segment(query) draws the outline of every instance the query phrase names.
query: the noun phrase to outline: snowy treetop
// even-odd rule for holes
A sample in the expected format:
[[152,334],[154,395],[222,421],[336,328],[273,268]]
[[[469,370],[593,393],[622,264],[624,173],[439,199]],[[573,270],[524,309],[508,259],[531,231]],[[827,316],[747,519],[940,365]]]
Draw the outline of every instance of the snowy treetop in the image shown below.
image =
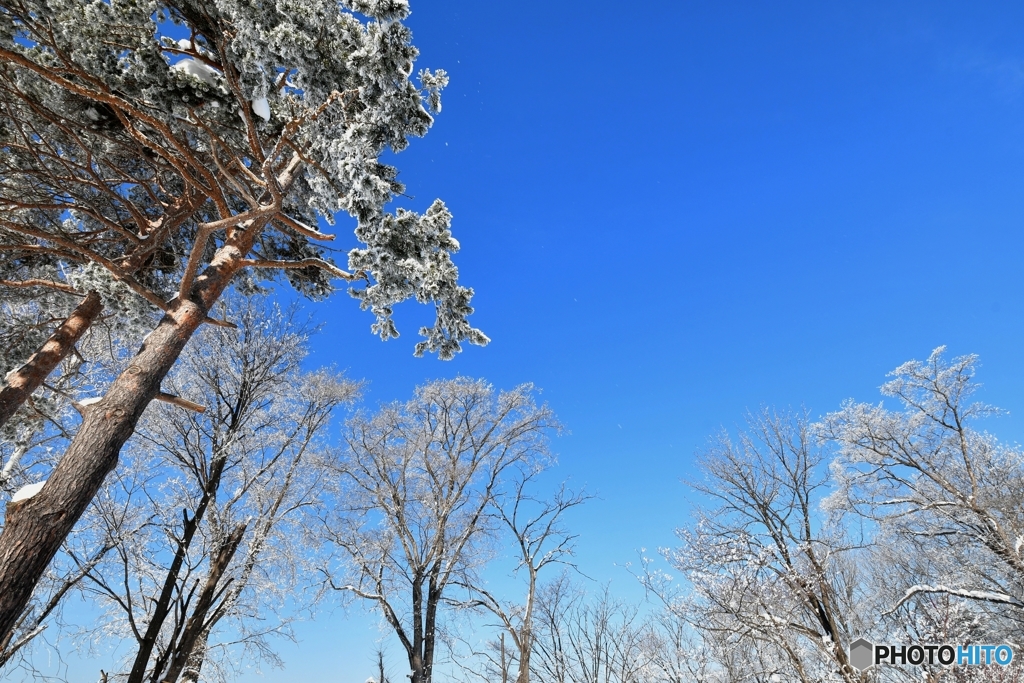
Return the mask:
[[[240,284],[249,288],[280,271],[304,295],[320,298],[332,292],[331,278],[349,279],[362,306],[376,314],[375,332],[386,338],[398,335],[391,317],[393,305],[409,297],[436,304],[439,319],[416,349],[451,357],[465,340],[486,344],[486,337],[466,322],[472,290],[459,285],[450,255],[459,249],[449,230],[451,215],[439,200],[422,216],[402,209],[393,215],[384,208],[403,190],[396,169],[379,161],[386,148],[398,153],[430,128],[447,75],[424,69],[412,80],[417,51],[403,20],[410,12],[407,1],[238,0],[1,0],[0,5],[0,247],[6,253],[0,279],[10,287],[47,287],[70,293],[118,282],[158,309],[178,294],[187,296],[194,275],[208,265],[214,251],[238,229],[258,231]],[[326,243],[334,239],[316,228],[321,217],[331,224],[342,211],[356,218],[360,247],[350,252],[346,272],[332,259]]]

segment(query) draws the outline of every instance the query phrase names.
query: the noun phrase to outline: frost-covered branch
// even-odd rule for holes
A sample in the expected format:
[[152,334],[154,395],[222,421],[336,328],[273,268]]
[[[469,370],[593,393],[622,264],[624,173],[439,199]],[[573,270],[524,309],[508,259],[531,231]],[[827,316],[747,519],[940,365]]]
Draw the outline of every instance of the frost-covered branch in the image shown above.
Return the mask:
[[904,595],[900,600],[889,612],[890,615],[896,611],[908,601],[919,595],[939,593],[978,601],[1010,605],[1019,608],[1024,608],[1024,602],[1013,596],[997,592],[963,589],[940,585],[929,585],[924,584],[913,586],[907,589]]

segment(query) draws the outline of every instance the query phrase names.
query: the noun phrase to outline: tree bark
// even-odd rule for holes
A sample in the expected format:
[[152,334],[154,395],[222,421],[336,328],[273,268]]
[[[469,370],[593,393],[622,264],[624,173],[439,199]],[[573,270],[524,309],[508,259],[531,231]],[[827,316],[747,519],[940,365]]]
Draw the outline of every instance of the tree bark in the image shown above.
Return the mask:
[[174,299],[169,305],[167,313],[146,340],[127,369],[119,375],[101,401],[88,407],[82,423],[67,451],[41,491],[31,498],[8,504],[5,528],[0,535],[0,638],[4,638],[15,626],[37,583],[63,542],[98,491],[105,477],[117,465],[120,449],[130,436],[147,405],[160,392],[160,384],[193,334],[206,319],[210,308],[227,286],[265,222],[237,228],[216,254],[211,263],[195,282],[189,300]]
[[208,645],[209,629],[203,633],[193,649],[193,653],[179,679],[185,683],[197,683],[203,666]]
[[[57,330],[24,365],[6,378],[9,385],[0,390],[0,428],[4,425],[56,367],[71,351],[98,316],[103,307],[99,295],[91,290],[79,305]],[[205,197],[190,188],[174,203],[142,244],[125,257],[121,266],[126,273],[135,274],[162,245],[168,235],[183,224],[205,202]]]
[[165,673],[157,679],[162,683],[176,683],[190,660],[196,645],[208,628],[207,617],[217,595],[222,588],[220,584],[235,553],[246,531],[246,524],[243,523],[235,528],[224,542],[211,564],[208,577],[195,608],[176,646],[172,660]]
[[507,683],[508,678],[508,674],[506,661],[505,642],[505,633],[500,633],[500,659],[501,679],[501,683]]
[[517,679],[516,677],[516,683],[529,683],[530,679],[530,658],[533,640],[531,627],[525,624],[520,633],[520,652]]
[[103,306],[99,296],[95,291],[89,291],[85,298],[36,352],[19,368],[8,375],[6,379],[7,385],[0,392],[0,426],[4,425],[56,367],[71,351],[101,311]]
[[424,623],[423,650],[423,683],[432,683],[434,652],[436,640],[435,632],[436,626],[436,617],[443,590],[438,584],[437,577],[440,567],[436,564],[431,570],[431,574],[428,584],[426,612]]
[[15,654],[29,643],[47,627],[42,623],[56,608],[66,594],[82,580],[101,560],[114,546],[108,541],[74,574],[66,578],[63,584],[33,616],[32,620],[27,625],[23,623],[30,613],[24,613],[20,619],[19,627],[24,628],[26,632],[16,643],[10,643],[15,631],[10,632],[6,638],[0,640],[0,669],[4,666]]
[[413,638],[412,647],[409,651],[410,677],[412,683],[430,683],[429,678],[425,678],[425,669],[423,657],[422,601],[422,578],[418,578],[412,584],[412,598]]
[[142,683],[146,671],[160,632],[172,607],[172,601],[182,565],[210,502],[217,493],[226,461],[226,457],[215,454],[215,459],[201,497],[190,519],[185,512],[181,539],[178,543],[174,558],[165,577],[160,596],[154,605],[151,617],[139,646],[127,683]]

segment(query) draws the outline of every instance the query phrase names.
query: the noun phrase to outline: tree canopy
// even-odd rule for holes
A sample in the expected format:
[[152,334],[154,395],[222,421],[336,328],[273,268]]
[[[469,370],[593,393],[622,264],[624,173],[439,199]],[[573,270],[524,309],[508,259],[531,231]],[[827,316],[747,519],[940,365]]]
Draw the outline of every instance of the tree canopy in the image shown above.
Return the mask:
[[[402,151],[411,137],[426,134],[448,76],[442,71],[420,70],[417,85],[411,78],[417,53],[401,20],[410,13],[407,2],[202,2],[45,0],[0,3],[0,250],[5,251],[0,278],[6,288],[83,293],[94,288],[119,307],[131,303],[166,310],[173,298],[188,298],[197,276],[239,230],[248,233],[236,270],[245,268],[247,283],[259,282],[267,269],[282,270],[293,287],[312,298],[330,294],[332,276],[355,282],[352,294],[377,317],[373,329],[384,339],[398,335],[391,317],[393,304],[410,297],[436,304],[438,316],[416,353],[432,350],[449,359],[464,339],[483,344],[487,338],[466,323],[472,291],[457,284],[457,271],[448,256],[459,248],[449,231],[451,215],[439,200],[421,215],[400,209],[389,215],[383,207],[403,190],[397,169],[379,161],[384,150]],[[355,217],[359,247],[348,250],[348,272],[339,267],[324,245],[335,238],[318,230],[319,218],[332,224],[340,211]]]
[[[379,160],[384,151],[399,152],[430,127],[447,74],[423,70],[411,81],[417,52],[402,21],[411,11],[404,0],[313,2],[4,0],[0,5],[0,282],[7,290],[82,295],[96,290],[131,339],[151,329],[130,364],[110,385],[103,398],[83,409],[78,432],[42,490],[8,509],[0,539],[0,638],[10,630],[51,558],[117,462],[118,453],[152,399],[175,400],[159,386],[190,338],[202,324],[232,325],[208,316],[216,300],[233,282],[252,290],[269,274],[283,272],[297,291],[315,298],[329,294],[333,277],[354,283],[349,291],[376,317],[372,329],[385,340],[397,335],[392,306],[410,297],[436,306],[437,318],[415,350],[452,358],[464,340],[484,345],[488,339],[469,325],[471,290],[458,284],[448,209],[437,200],[423,214],[387,206],[402,189],[397,169]],[[336,263],[325,245],[335,238],[319,230],[320,219],[333,224],[337,212],[353,216],[358,245],[348,251],[347,271]],[[153,311],[164,316],[153,326]]]

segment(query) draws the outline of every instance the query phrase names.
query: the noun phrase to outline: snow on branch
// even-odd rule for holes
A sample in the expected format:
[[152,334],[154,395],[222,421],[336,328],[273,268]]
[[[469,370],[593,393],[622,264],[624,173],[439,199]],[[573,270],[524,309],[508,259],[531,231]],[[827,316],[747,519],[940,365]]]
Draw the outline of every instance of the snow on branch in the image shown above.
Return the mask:
[[1024,602],[1008,594],[988,591],[952,588],[941,584],[933,586],[925,584],[913,586],[907,590],[904,596],[886,615],[892,614],[904,604],[918,594],[944,594],[978,601],[1012,605],[1016,607],[1024,607]]

